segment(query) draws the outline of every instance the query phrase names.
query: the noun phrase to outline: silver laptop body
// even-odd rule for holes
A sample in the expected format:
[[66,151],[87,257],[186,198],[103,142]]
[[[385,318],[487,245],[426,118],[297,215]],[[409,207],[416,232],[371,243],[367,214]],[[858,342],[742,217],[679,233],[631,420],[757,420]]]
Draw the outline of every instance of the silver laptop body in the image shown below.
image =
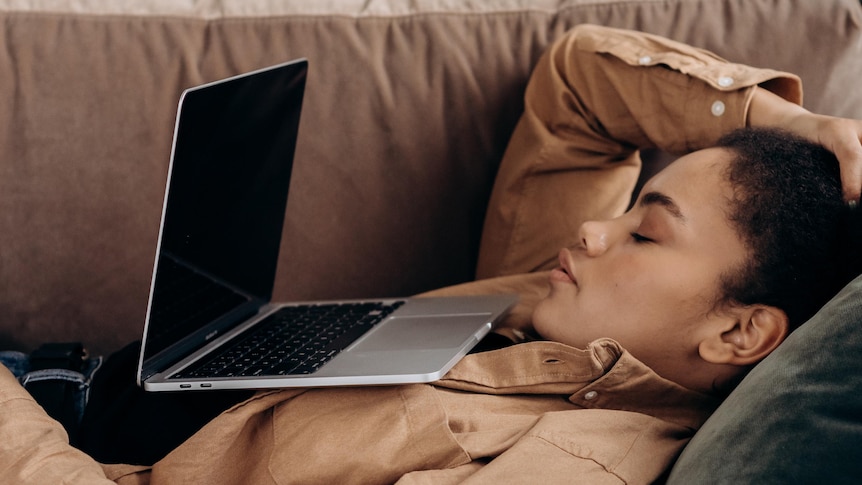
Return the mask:
[[[307,72],[307,60],[297,60],[188,89],[180,97],[157,249],[138,370],[138,384],[148,391],[167,391],[394,384],[428,382],[439,379],[494,327],[518,299],[513,295],[275,303],[271,300]],[[313,324],[317,337],[305,337],[304,320],[322,319]],[[334,318],[340,312],[350,313],[349,318]]]

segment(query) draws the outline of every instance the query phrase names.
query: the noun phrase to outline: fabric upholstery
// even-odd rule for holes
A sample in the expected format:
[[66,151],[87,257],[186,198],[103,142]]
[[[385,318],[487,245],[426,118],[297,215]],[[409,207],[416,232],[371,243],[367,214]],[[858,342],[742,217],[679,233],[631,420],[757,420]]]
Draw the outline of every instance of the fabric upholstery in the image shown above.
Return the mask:
[[535,61],[548,44],[571,26],[585,22],[645,30],[710,49],[731,60],[798,73],[806,84],[807,107],[834,114],[862,116],[860,10],[857,0],[810,2],[798,0],[676,0],[666,1],[508,0],[332,1],[278,0],[57,0],[1,0],[0,5],[0,347],[29,350],[45,340],[82,340],[96,353],[112,351],[139,337],[145,313],[177,100],[186,87],[302,56],[309,58],[311,67],[276,289],[278,298],[312,298],[404,295],[473,279],[485,209],[496,169],[522,105],[523,88]]

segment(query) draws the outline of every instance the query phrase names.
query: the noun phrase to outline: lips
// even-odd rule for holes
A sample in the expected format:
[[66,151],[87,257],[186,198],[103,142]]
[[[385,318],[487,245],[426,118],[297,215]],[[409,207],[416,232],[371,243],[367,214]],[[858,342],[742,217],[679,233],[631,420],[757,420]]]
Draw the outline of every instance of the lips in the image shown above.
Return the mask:
[[559,262],[560,266],[551,272],[551,276],[552,280],[573,284],[577,287],[577,281],[573,271],[573,265],[571,259],[571,253],[568,249],[564,248],[559,252]]

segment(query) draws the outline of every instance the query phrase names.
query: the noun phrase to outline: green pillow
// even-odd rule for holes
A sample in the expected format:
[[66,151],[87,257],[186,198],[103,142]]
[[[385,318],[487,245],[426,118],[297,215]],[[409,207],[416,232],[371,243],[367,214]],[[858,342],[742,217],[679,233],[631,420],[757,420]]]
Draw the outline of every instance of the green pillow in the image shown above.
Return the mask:
[[811,319],[790,335],[784,343],[764,361],[757,365],[696,434],[684,451],[669,476],[668,483],[685,485],[709,483],[746,484],[830,483],[862,483],[862,277],[857,277]]

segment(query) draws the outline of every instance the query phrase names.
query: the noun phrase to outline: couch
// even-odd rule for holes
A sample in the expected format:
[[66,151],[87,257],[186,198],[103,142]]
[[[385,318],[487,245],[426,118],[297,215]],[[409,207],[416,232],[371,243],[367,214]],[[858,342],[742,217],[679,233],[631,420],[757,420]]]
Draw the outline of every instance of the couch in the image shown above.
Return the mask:
[[[521,96],[533,64],[548,44],[576,23],[593,23],[648,31],[712,50],[729,60],[794,72],[804,80],[806,108],[837,116],[862,117],[862,5],[856,0],[203,0],[0,0],[0,349],[31,350],[44,341],[83,341],[93,353],[107,354],[140,337],[146,306],[178,96],[184,88],[299,57],[309,58],[310,72],[274,297],[294,299],[405,295],[497,274],[495,268],[477,268],[484,213],[498,163],[522,107]],[[707,460],[685,456],[670,479],[682,483],[693,476],[731,482],[705,472]],[[662,153],[646,158],[645,172],[660,166]],[[708,452],[712,441],[698,446]],[[815,462],[814,470],[830,469]]]

